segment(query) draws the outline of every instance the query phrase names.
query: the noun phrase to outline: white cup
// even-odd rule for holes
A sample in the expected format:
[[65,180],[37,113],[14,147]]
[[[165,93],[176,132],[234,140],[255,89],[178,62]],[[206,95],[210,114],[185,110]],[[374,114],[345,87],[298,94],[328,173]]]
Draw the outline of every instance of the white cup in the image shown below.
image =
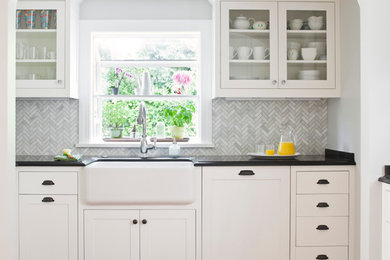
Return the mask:
[[300,30],[302,28],[303,24],[303,20],[301,19],[294,19],[290,21],[289,22],[291,31],[292,30]]
[[315,48],[302,48],[301,50],[302,58],[305,60],[315,60],[315,59],[317,55],[317,49]]
[[253,52],[252,48],[245,46],[240,46],[242,47],[238,47],[237,50],[238,59],[241,60],[248,60],[250,56],[251,56]]
[[47,53],[47,58],[52,60],[56,59],[56,52],[54,51],[50,51],[48,52]]
[[288,49],[288,51],[287,56],[288,60],[297,60],[299,56],[299,50],[298,50],[294,48],[292,48]]
[[269,51],[269,49],[262,46],[258,46],[253,48],[253,59],[256,60],[264,60],[270,56]]
[[229,49],[229,58],[230,60],[234,59],[237,55],[237,51],[234,47],[230,46]]

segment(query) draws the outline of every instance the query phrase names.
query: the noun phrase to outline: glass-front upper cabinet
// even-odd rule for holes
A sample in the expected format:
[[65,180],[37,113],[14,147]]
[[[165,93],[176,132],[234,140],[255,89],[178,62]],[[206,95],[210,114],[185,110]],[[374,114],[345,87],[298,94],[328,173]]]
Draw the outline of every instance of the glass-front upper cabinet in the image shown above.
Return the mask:
[[336,66],[335,35],[335,3],[284,2],[279,4],[279,54],[280,58],[279,73],[280,87],[285,88],[293,88],[297,89],[302,88],[318,89],[335,88]]
[[53,89],[64,88],[65,41],[64,20],[64,3],[60,2],[27,2],[19,1],[17,7],[15,20],[16,32],[16,85],[17,89],[33,90],[36,89]]
[[231,89],[278,88],[278,46],[277,3],[263,2],[241,3],[221,2],[221,88]]

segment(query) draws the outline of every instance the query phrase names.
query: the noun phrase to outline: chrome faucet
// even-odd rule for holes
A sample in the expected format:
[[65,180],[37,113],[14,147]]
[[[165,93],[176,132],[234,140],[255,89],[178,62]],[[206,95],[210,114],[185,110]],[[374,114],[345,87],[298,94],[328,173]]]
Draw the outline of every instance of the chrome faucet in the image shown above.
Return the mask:
[[148,150],[156,149],[156,144],[157,138],[154,138],[154,142],[153,146],[152,144],[149,145],[147,141],[146,128],[146,107],[144,102],[141,102],[139,108],[139,112],[137,120],[137,123],[142,125],[142,135],[140,143],[140,149],[141,157],[147,157],[147,154]]

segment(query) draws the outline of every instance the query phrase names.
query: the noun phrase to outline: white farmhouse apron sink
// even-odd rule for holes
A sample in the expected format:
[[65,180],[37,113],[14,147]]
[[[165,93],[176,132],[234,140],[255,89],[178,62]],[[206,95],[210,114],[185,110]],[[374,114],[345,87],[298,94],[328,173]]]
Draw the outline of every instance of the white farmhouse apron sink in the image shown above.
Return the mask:
[[87,166],[84,170],[81,176],[81,198],[86,204],[101,205],[181,205],[193,203],[195,199],[195,168],[192,162],[180,161],[149,161],[145,162],[133,161],[104,161],[93,163]]

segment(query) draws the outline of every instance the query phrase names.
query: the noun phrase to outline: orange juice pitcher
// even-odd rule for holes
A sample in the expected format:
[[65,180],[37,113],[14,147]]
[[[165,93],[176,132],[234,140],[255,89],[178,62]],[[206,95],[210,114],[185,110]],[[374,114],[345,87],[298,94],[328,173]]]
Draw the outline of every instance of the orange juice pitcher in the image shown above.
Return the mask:
[[293,130],[290,130],[289,132],[281,130],[281,134],[280,141],[278,148],[278,155],[293,155],[296,153],[295,148],[295,138],[293,132]]

